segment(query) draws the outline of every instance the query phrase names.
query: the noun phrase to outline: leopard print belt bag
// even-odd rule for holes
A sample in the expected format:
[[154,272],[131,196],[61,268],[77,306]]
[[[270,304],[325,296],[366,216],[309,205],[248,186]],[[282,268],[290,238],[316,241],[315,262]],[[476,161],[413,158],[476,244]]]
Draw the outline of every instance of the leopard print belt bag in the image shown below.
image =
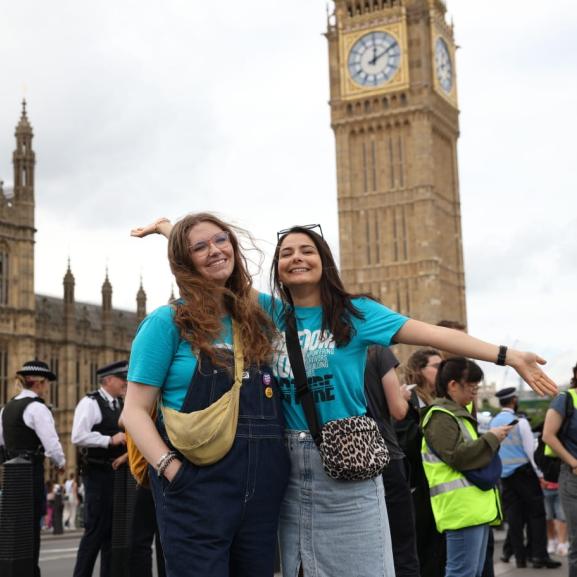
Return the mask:
[[310,432],[319,450],[325,472],[329,477],[339,480],[366,480],[378,476],[389,463],[390,458],[388,449],[376,422],[368,416],[356,416],[330,421],[320,428],[314,398],[308,386],[303,357],[295,325],[289,321],[285,334],[288,354],[296,384],[296,395],[303,408]]
[[324,469],[328,476],[334,479],[347,480],[365,480],[378,476],[388,464],[390,459],[388,448],[375,421],[367,416],[355,416],[327,422],[320,431],[320,442],[318,446]]

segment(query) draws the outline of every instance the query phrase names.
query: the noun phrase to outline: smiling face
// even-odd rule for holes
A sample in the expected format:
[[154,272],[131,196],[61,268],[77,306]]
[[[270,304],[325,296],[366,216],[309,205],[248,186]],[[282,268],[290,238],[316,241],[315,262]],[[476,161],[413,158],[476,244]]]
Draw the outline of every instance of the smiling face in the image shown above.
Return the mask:
[[224,240],[219,233],[225,232],[220,227],[209,221],[203,221],[192,227],[188,234],[189,255],[194,268],[203,278],[224,286],[233,272],[235,263],[233,246],[229,240]]
[[322,275],[323,270],[321,258],[314,242],[307,234],[301,233],[290,233],[283,240],[279,248],[278,259],[278,273],[279,279],[285,286],[290,288],[308,285],[310,286],[319,285]]

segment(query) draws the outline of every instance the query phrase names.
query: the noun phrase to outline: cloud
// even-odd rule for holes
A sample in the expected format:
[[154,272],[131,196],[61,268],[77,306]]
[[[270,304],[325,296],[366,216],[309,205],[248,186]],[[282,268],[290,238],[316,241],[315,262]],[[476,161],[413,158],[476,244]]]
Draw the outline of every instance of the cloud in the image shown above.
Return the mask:
[[[61,295],[67,256],[71,255],[79,299],[98,302],[106,264],[114,287],[114,305],[133,309],[141,271],[151,308],[165,302],[170,292],[171,276],[165,261],[165,242],[159,239],[130,240],[127,230],[163,214],[174,219],[190,211],[213,210],[249,229],[270,254],[277,230],[298,223],[321,222],[331,245],[338,253],[338,225],[334,136],[330,120],[325,3],[306,0],[255,0],[249,5],[236,2],[193,3],[183,0],[79,4],[71,0],[25,0],[4,5],[0,46],[3,64],[3,87],[0,97],[0,178],[11,182],[12,137],[25,84],[37,155],[37,206],[36,285],[39,292]],[[577,188],[573,140],[577,130],[577,78],[574,55],[577,50],[577,6],[568,0],[560,0],[546,10],[538,0],[489,0],[480,5],[447,0],[459,45],[457,66],[461,131],[459,159],[469,323],[472,334],[510,344],[519,338],[536,350],[549,350],[565,363],[564,351],[574,346]]]

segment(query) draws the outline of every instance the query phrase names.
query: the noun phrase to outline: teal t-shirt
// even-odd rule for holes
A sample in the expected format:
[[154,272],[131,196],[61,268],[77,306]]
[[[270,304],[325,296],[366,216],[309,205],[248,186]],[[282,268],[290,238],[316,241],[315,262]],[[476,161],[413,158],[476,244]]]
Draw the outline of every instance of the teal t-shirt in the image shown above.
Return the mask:
[[[174,323],[175,310],[173,306],[167,305],[159,308],[148,315],[141,323],[132,344],[127,380],[161,388],[163,404],[176,410],[181,408],[191,381],[197,366],[197,358],[188,342],[181,338],[178,327]],[[230,315],[222,318],[222,331],[214,346],[232,348],[232,324]],[[271,296],[260,293],[259,300],[261,307],[267,311],[271,309]]]
[[[356,333],[346,347],[336,347],[331,334],[321,334],[322,318],[322,307],[295,307],[299,339],[301,344],[309,386],[314,393],[317,410],[321,425],[331,420],[366,414],[366,401],[364,391],[364,372],[368,345],[375,344],[389,346],[393,337],[409,318],[403,316],[368,298],[355,298],[352,304],[363,313],[364,319],[352,318],[352,323]],[[295,386],[284,339],[284,325],[280,306],[267,294],[268,298],[261,298],[261,306],[268,310],[282,336],[281,341],[276,349],[272,367],[279,381],[287,429],[295,430],[309,430],[301,405],[295,401]]]
[[[197,366],[197,358],[193,352],[190,343],[181,338],[179,330],[173,321],[175,312],[173,306],[167,305],[155,310],[144,319],[139,327],[132,345],[127,380],[161,388],[163,404],[178,411],[183,404],[188,388]],[[222,332],[214,345],[232,348],[232,325],[230,315],[222,318]]]

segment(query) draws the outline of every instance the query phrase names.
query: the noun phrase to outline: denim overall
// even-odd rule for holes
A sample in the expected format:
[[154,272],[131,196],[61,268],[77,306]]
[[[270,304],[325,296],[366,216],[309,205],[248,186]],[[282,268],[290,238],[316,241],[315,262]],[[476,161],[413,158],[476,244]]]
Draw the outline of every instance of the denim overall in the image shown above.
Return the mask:
[[[228,454],[217,463],[203,467],[196,466],[180,455],[183,464],[170,484],[164,477],[159,479],[154,470],[150,471],[160,534],[165,556],[167,575],[171,577],[273,577],[277,530],[280,507],[288,480],[290,464],[283,438],[283,422],[278,385],[269,367],[251,367],[244,375],[241,388],[238,426],[234,443]],[[213,364],[209,358],[203,355],[191,380],[181,411],[186,412],[201,410],[220,398],[232,385],[231,371]],[[170,447],[163,424],[159,419],[159,432]],[[234,366],[231,355],[229,366]]]

